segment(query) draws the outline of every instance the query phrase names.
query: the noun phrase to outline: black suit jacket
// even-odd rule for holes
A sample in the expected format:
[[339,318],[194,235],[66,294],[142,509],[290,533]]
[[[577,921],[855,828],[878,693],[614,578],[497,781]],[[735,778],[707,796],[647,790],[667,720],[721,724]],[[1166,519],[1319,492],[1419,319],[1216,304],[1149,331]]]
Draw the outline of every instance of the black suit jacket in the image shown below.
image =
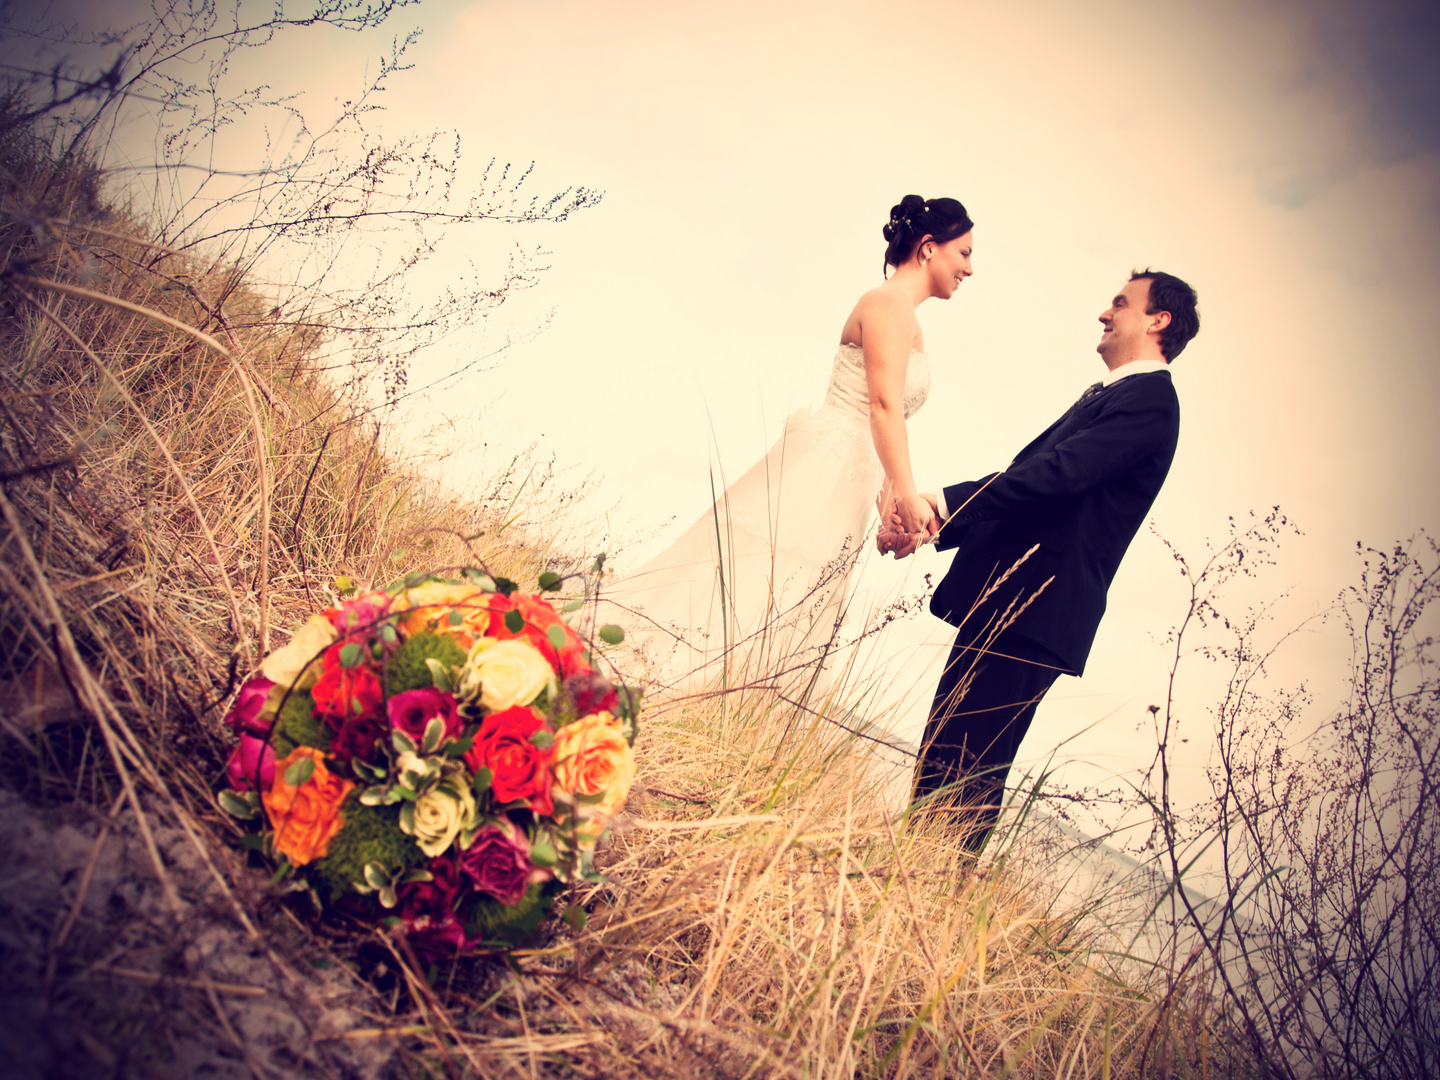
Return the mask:
[[[1035,596],[1009,628],[1056,654],[1075,675],[1082,672],[1106,603],[1106,593],[1127,548],[1145,518],[1168,472],[1178,440],[1179,404],[1168,370],[1127,376],[1078,403],[1025,448],[1004,472],[943,489],[950,517],[939,532],[937,547],[960,549],[932,598],[931,611],[973,638],[1003,623],[1007,607],[1012,611]],[[987,600],[981,597],[1032,545],[1040,546]]]

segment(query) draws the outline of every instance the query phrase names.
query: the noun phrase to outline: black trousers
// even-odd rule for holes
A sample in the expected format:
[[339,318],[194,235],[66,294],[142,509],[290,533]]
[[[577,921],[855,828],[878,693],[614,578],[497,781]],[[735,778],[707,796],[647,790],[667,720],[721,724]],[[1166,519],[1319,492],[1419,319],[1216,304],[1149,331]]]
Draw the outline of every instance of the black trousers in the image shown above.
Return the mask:
[[962,629],[951,651],[930,712],[915,773],[915,798],[933,810],[955,815],[957,825],[966,829],[964,847],[979,853],[998,820],[1007,775],[1039,703],[1066,665],[1042,646],[1017,634],[1001,634],[986,647]]

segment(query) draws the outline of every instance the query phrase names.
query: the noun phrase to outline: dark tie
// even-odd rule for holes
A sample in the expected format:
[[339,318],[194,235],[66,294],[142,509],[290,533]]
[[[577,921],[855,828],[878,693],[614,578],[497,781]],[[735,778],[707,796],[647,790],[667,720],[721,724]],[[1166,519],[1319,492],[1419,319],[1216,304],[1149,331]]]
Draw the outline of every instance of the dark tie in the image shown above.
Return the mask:
[[1096,382],[1085,390],[1077,401],[1077,405],[1085,402],[1100,392],[1104,387],[1104,382]]

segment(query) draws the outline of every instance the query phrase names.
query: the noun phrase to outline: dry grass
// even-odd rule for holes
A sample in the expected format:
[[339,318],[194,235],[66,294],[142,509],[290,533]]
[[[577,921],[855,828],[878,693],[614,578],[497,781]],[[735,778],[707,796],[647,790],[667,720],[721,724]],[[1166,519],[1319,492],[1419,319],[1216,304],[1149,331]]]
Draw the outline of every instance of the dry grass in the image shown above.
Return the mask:
[[[95,854],[47,940],[51,958],[40,992],[53,998],[87,979],[167,987],[228,1052],[238,1075],[296,1074],[873,1077],[1206,1075],[1205,1013],[1194,979],[1110,958],[1105,928],[1086,907],[1065,910],[1018,846],[977,869],[941,831],[890,814],[862,742],[760,690],[652,702],[642,725],[641,776],[628,821],[601,856],[610,882],[582,892],[588,927],[560,931],[506,963],[480,958],[425,972],[398,941],[316,923],[303,894],[283,893],[227,839],[238,835],[212,804],[229,735],[219,721],[229,694],[271,643],[323,602],[335,574],[381,583],[416,567],[480,563],[522,582],[563,557],[547,547],[543,503],[500,510],[450,497],[395,459],[317,373],[325,342],[319,332],[274,322],[268,302],[226,271],[146,245],[138,222],[94,216],[95,177],[75,162],[42,168],[12,141],[8,151],[0,379],[0,696],[7,734],[3,784],[27,803],[95,823]],[[90,877],[112,825],[136,839],[167,911],[128,962],[76,952]],[[269,965],[247,985],[222,984],[192,948],[163,948],[165,933],[185,942],[203,892],[208,915]],[[253,1038],[243,1005],[270,985],[305,1021],[284,1055]],[[164,1076],[181,1068],[168,1028],[180,1011],[150,1017],[147,1037],[129,1042],[131,1071]],[[333,1031],[312,1016],[325,964],[355,973],[350,1020]],[[90,1058],[103,1062],[121,1036],[92,1018]]]

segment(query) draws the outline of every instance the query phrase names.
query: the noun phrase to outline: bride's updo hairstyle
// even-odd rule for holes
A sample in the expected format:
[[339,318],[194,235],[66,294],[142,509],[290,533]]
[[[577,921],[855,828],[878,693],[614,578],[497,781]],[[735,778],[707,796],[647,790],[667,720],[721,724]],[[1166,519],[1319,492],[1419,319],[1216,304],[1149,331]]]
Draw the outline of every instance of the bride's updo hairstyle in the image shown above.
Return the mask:
[[943,244],[971,230],[973,224],[964,206],[957,200],[948,198],[924,199],[914,194],[905,196],[891,211],[889,219],[881,232],[888,244],[884,258],[885,272],[891,267],[900,267],[914,254],[922,238],[928,235],[938,244]]

